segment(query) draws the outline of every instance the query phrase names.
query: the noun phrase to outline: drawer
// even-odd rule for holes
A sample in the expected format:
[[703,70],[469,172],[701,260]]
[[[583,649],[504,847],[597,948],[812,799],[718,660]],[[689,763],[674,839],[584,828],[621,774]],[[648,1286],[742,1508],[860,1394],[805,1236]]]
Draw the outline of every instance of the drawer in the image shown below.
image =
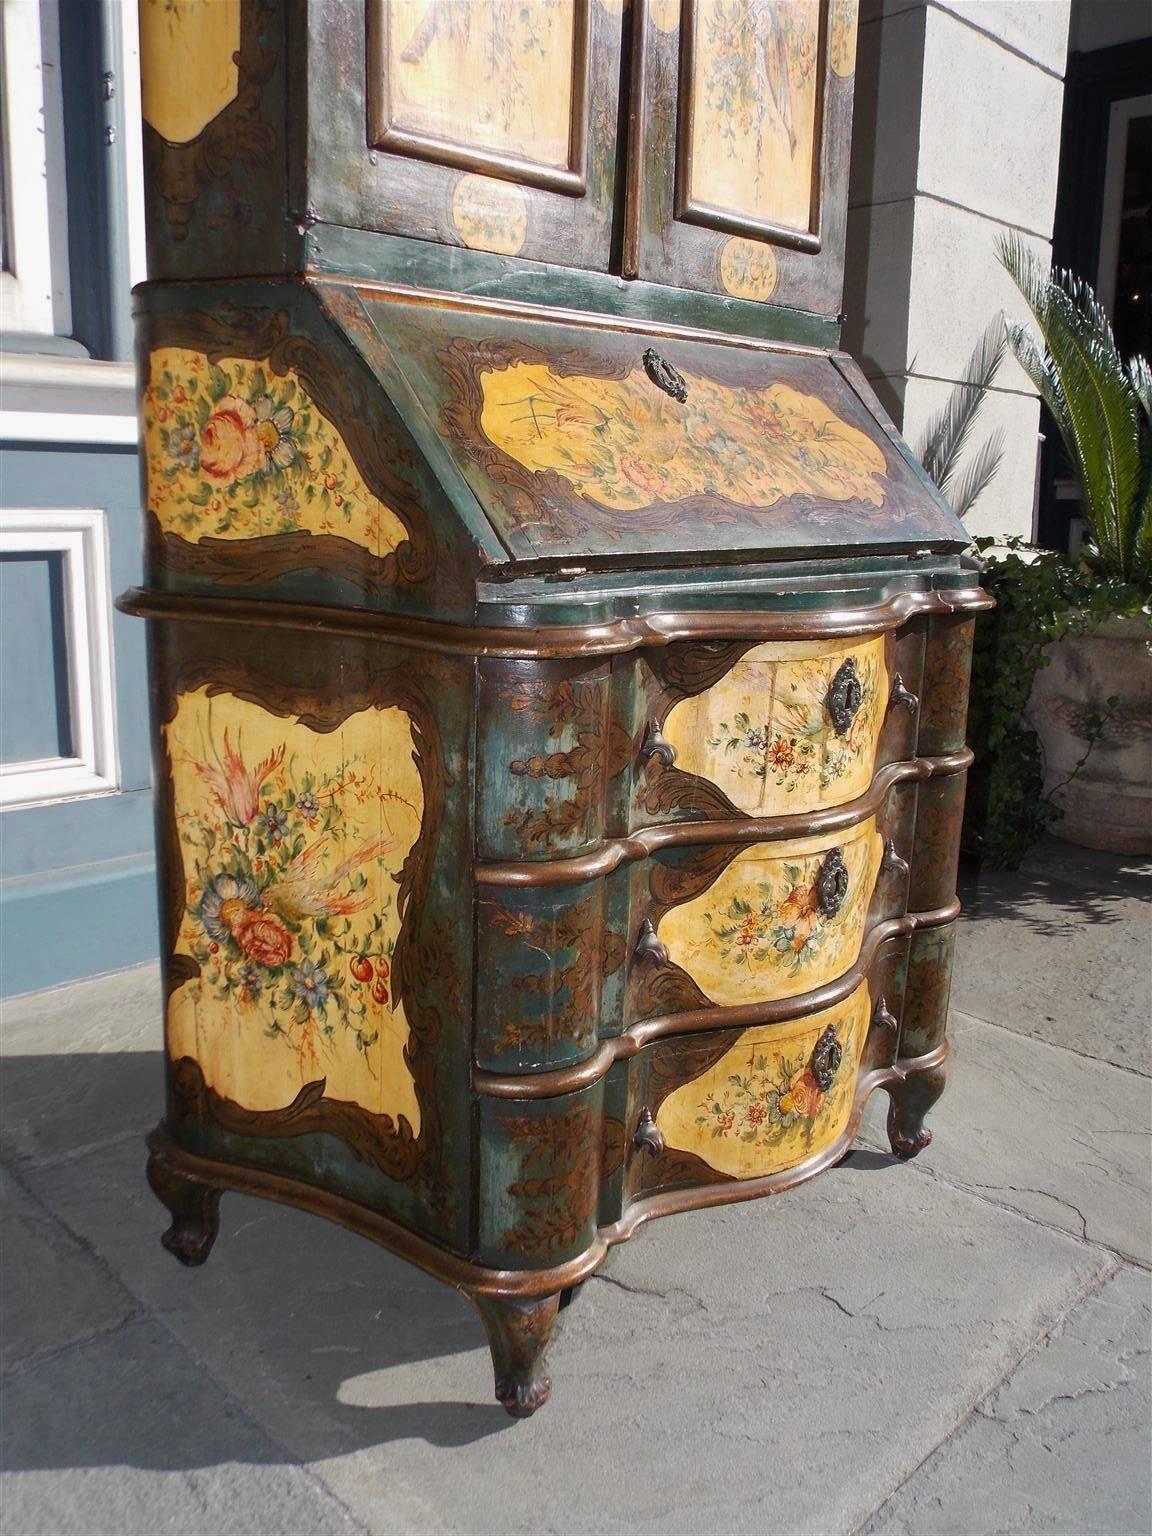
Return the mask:
[[648,658],[651,672],[646,698],[647,720],[639,725],[632,817],[634,827],[675,819],[775,818],[842,806],[865,795],[879,766],[914,755],[925,627],[915,622],[896,635],[881,634],[842,640],[792,640],[687,644]]
[[641,913],[630,969],[632,1018],[709,1007],[757,1006],[811,992],[843,975],[856,964],[870,919],[902,913],[906,894],[906,853],[915,792],[901,785],[891,795],[883,813],[840,832],[774,842],[677,848],[653,859],[642,876],[647,889],[632,909]]
[[881,1073],[896,1060],[907,939],[886,943],[867,977],[845,999],[805,1016],[774,1025],[672,1036],[647,1047],[633,1064],[626,1123],[629,1132],[624,1174],[625,1200],[661,1188],[763,1178],[785,1173],[826,1155],[854,1125],[857,1110]]

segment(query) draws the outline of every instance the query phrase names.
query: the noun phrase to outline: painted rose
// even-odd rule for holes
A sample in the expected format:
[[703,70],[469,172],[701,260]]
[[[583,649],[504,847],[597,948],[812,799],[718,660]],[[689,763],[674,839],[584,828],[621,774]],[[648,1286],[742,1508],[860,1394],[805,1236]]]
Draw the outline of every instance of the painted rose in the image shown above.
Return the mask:
[[806,1067],[791,1079],[790,1090],[794,1110],[807,1117],[816,1118],[823,1106],[826,1095],[820,1088],[810,1068]]
[[619,471],[629,483],[655,498],[664,494],[664,477],[658,468],[632,454],[623,454],[619,461]]
[[202,430],[200,441],[200,470],[210,478],[222,482],[231,482],[246,476],[264,465],[266,458],[265,450],[256,432],[256,413],[248,402],[232,395],[222,396]]
[[238,945],[249,958],[271,970],[284,965],[291,956],[293,944],[292,936],[280,919],[268,911],[258,909],[240,913],[233,927],[233,935]]
[[820,903],[816,885],[803,885],[797,884],[790,889],[788,896],[779,904],[779,917],[786,923],[796,922],[818,912]]

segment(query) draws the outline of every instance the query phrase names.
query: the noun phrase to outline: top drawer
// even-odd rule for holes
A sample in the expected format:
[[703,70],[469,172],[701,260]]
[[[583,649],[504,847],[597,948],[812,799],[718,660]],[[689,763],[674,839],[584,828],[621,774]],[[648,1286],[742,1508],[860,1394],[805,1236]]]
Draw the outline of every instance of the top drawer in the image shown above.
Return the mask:
[[644,743],[647,782],[640,783],[639,804],[657,811],[668,798],[669,775],[662,771],[673,764],[681,776],[672,789],[685,809],[692,807],[694,786],[683,782],[688,776],[703,781],[702,807],[715,811],[715,797],[705,789],[717,789],[736,810],[755,817],[773,817],[842,804],[861,795],[871,783],[891,689],[884,636],[829,649],[826,642],[768,642],[753,646],[712,688],[673,704],[658,734],[667,747],[661,749],[652,730]]
[[631,720],[637,745],[629,823],[637,828],[671,821],[764,818],[810,814],[842,806],[866,793],[880,767],[915,755],[926,624],[915,620],[899,631],[840,639],[692,642],[646,652],[633,707],[643,714]]
[[839,639],[685,641],[608,661],[484,661],[478,725],[478,841],[481,858],[535,860],[586,855],[599,845],[660,824],[803,816],[845,805],[866,794],[879,767],[914,756],[927,620],[915,618],[899,631]]

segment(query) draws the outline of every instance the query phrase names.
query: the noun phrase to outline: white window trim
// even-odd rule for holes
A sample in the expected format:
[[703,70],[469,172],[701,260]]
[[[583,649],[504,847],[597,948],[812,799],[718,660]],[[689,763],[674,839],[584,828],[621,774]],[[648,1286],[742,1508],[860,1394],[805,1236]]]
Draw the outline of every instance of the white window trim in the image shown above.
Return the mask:
[[77,442],[135,446],[139,440],[134,363],[0,352],[0,441]]
[[1118,100],[1111,104],[1102,212],[1100,250],[1097,275],[1096,292],[1105,311],[1110,317],[1114,314],[1123,196],[1123,186],[1126,167],[1129,127],[1134,118],[1152,115],[1152,93],[1140,96]]
[[64,557],[66,649],[71,727],[75,756],[0,764],[0,811],[57,801],[113,793],[120,787],[116,736],[111,597],[108,562],[107,515],[103,509],[5,509],[0,512],[0,553],[61,553]]
[[0,320],[6,330],[67,336],[72,326],[67,240],[66,174],[60,58],[58,0],[4,0],[0,15],[6,110],[0,129],[5,138],[8,185],[6,189],[6,269],[0,273]]

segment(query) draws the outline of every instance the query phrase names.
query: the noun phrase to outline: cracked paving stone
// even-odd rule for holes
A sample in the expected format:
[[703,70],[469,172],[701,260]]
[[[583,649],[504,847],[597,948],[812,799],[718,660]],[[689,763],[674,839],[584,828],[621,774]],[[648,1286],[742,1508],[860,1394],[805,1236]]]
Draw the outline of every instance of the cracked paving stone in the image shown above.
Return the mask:
[[0,1151],[10,1167],[29,1168],[70,1157],[117,1139],[146,1132],[158,1120],[163,1102],[162,1001],[158,967],[152,965],[4,1002],[3,1069],[0,1073]]
[[139,1310],[134,1299],[109,1270],[49,1214],[23,1192],[8,1174],[0,1171],[0,1249],[5,1259],[0,1277],[0,1367],[7,1372],[74,1343],[113,1330]]
[[1146,1074],[1152,1073],[1152,1038],[1148,1030],[1149,897],[1152,893],[1152,862],[1083,850],[1048,837],[1028,852],[1020,871],[982,870],[962,880],[964,909],[958,928],[951,1001],[963,1012],[1015,1032]]
[[[945,1093],[928,1118],[934,1140],[914,1165],[1040,1221],[1109,1248],[1143,1266],[1152,1262],[1152,1141],[1149,1122],[1152,1097],[1147,1079],[955,1013],[949,1018],[953,1050]],[[860,1135],[862,1141],[887,1149],[884,1119],[886,1096],[877,1093],[868,1104]]]
[[1145,1272],[1124,1265],[1065,1319],[978,1408],[971,1418],[912,1475],[865,1527],[860,1536],[988,1536],[1022,1533],[1032,1536],[1137,1536],[1152,1527],[1149,1444],[1152,1427],[1152,1363],[1149,1352],[1151,1279]]

